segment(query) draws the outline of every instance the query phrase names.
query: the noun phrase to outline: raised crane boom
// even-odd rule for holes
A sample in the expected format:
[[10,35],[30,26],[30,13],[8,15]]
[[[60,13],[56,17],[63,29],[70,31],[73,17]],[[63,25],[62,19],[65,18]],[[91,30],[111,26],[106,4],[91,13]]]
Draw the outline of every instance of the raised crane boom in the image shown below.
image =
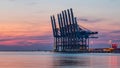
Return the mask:
[[54,51],[61,52],[62,50],[62,52],[77,51],[81,51],[88,50],[89,46],[89,38],[98,38],[92,35],[94,35],[98,34],[98,32],[94,32],[82,26],[78,25],[77,20],[76,16],[75,18],[74,16],[72,8],[62,11],[59,15],[58,13],[57,16],[58,21],[57,23],[54,15],[52,16],[51,17],[51,21],[53,32],[54,39],[55,45],[54,43],[55,48],[54,46]]

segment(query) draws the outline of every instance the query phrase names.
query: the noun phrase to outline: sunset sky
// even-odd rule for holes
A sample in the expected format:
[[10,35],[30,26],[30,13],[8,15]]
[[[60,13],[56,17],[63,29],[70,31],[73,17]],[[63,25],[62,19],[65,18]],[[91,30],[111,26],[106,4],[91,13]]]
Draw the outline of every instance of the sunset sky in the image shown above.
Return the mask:
[[91,47],[110,47],[111,40],[112,42],[113,43],[120,43],[120,0],[0,0],[0,50],[26,50],[45,49],[52,49],[53,43],[53,39],[51,26],[50,15],[56,14],[66,9],[73,8],[75,16],[77,17],[79,25],[81,25],[93,31],[97,31],[99,32],[98,37],[100,38],[96,39],[92,39],[90,42]]

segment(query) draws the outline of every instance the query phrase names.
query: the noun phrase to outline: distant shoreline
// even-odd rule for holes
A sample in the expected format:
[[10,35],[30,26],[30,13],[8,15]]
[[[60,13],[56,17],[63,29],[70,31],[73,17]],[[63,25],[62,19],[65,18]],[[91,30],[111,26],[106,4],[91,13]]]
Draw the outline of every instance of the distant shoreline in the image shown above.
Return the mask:
[[52,52],[52,50],[51,50],[0,50],[0,52],[36,52],[40,51],[49,52],[47,51]]
[[[53,50],[1,50],[0,52],[54,52]],[[120,52],[56,52],[57,53],[76,53],[74,54],[79,53],[120,53]]]

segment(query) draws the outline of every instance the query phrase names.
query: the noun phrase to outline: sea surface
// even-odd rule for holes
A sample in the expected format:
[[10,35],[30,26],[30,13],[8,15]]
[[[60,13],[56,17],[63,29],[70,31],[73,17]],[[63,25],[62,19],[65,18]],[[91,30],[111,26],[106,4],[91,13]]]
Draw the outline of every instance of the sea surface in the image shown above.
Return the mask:
[[74,53],[76,54],[72,53],[57,53],[51,52],[38,51],[34,52],[0,52],[0,68],[120,68],[120,53]]

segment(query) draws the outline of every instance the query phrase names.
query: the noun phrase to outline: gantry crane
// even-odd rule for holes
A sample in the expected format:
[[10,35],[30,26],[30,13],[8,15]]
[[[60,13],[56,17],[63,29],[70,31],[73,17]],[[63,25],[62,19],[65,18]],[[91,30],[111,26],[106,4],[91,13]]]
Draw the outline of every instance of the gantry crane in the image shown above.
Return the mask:
[[78,26],[77,19],[78,18],[74,17],[72,8],[62,11],[60,14],[57,14],[57,22],[54,15],[50,17],[51,19],[52,28],[53,32],[54,40],[54,51],[59,52],[66,52],[77,51],[81,51],[88,50],[89,46],[89,38],[98,38],[93,36],[93,35],[98,34],[98,32],[94,32],[90,30],[79,25]]

